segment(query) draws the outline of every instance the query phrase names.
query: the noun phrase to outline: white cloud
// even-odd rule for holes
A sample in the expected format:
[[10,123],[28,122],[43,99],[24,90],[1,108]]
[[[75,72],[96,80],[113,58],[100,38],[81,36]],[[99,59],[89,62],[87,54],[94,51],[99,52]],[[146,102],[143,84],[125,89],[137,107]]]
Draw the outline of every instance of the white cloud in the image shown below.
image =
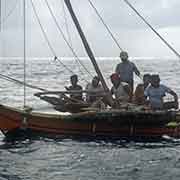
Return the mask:
[[[121,46],[129,51],[132,56],[150,56],[154,53],[155,56],[174,56],[141,20],[124,2],[124,0],[91,0],[101,14],[105,21],[119,41]],[[137,9],[173,46],[179,50],[180,44],[178,39],[180,24],[180,0],[129,0]],[[71,0],[72,4],[87,37],[97,56],[115,56],[119,53],[119,49],[114,44],[111,38],[102,24],[93,10],[90,6],[87,0]],[[32,0],[35,4],[42,23],[52,44],[57,51],[59,55],[72,55],[60,36],[56,26],[43,0]],[[32,51],[31,49],[32,56],[35,55],[45,56],[50,54],[44,39],[40,30],[36,19],[30,6],[30,0],[29,0],[27,13],[28,21],[28,30],[31,36],[29,39],[31,43]],[[11,38],[16,32],[15,27],[19,33],[19,28],[22,28],[22,4],[20,4],[21,0],[17,0],[19,4],[12,15],[6,23],[5,26],[5,32],[8,28],[8,34]],[[79,37],[68,12],[66,12],[67,14],[69,29],[74,46],[77,51],[79,56],[84,56],[84,51],[81,41],[79,41]],[[61,2],[60,0],[48,0],[57,18],[60,25],[66,33],[65,22]],[[6,0],[6,5],[7,11],[12,7],[16,0]],[[7,36],[6,43],[10,42],[12,46],[8,46],[13,49],[15,44],[14,39],[10,39]],[[13,56],[18,52],[14,50]],[[11,28],[13,32],[10,34]],[[5,0],[1,1],[5,3]],[[145,49],[145,44],[147,48]]]

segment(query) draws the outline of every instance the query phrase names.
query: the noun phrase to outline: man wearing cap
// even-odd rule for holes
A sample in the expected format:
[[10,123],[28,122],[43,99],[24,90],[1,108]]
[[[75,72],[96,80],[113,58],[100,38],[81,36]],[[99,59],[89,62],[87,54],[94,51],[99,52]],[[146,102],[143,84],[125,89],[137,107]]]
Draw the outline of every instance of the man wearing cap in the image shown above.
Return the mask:
[[[160,84],[160,79],[159,75],[151,75],[151,85],[146,88],[144,93],[147,98],[149,98],[150,105],[153,110],[172,109],[170,108],[178,109],[178,97],[176,93],[168,87],[164,85]],[[170,102],[164,102],[163,98],[165,97],[167,93],[173,96],[174,97],[174,101]]]
[[128,53],[124,51],[123,50],[120,54],[120,57],[122,62],[117,65],[115,71],[116,73],[120,74],[122,82],[124,82],[128,83],[131,89],[133,95],[134,85],[134,73],[138,76],[140,76],[140,73],[138,69],[135,64],[129,61],[128,58]]

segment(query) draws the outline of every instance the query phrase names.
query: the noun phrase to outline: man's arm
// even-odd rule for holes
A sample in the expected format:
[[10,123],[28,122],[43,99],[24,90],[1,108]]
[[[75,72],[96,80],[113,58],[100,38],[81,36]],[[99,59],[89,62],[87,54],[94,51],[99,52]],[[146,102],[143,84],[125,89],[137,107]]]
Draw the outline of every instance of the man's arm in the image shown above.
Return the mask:
[[83,90],[83,87],[79,85],[78,84],[79,90]]
[[168,94],[171,94],[174,98],[175,102],[178,103],[178,97],[176,93],[172,90],[168,92],[170,93]]
[[140,76],[140,72],[134,63],[133,64],[134,68],[133,69],[136,75],[139,76]]
[[113,95],[114,94],[113,89],[112,87],[110,90],[111,95]]
[[66,86],[65,87],[65,88],[68,92],[70,89],[70,88]]
[[178,109],[179,108],[178,97],[176,93],[172,90],[170,90],[169,93],[170,94],[174,97],[175,109]]
[[147,87],[144,91],[144,95],[146,99],[148,98],[149,94],[149,87]]
[[116,67],[115,72],[119,74],[119,63]]

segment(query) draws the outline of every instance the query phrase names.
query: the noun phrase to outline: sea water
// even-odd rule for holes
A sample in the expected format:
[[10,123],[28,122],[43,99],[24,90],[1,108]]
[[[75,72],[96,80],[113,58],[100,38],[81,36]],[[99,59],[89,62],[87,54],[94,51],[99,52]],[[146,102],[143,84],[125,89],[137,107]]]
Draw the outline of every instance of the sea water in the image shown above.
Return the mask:
[[[123,140],[112,141],[108,140],[66,139],[51,139],[45,138],[27,139],[22,141],[10,142],[4,141],[4,137],[0,133],[0,180],[32,180],[36,179],[41,180],[62,180],[66,179],[71,180],[92,180],[96,179],[101,180],[117,180],[121,179],[127,180],[136,179],[167,180],[171,179],[176,180],[180,180],[180,140],[171,138],[166,136],[160,141],[154,142],[139,142]],[[26,73],[26,83],[40,87],[49,90],[64,90],[64,86],[69,85],[69,76],[73,73],[79,74],[79,83],[84,87],[91,79],[95,74],[93,67],[88,59],[82,57],[82,63],[88,68],[88,72],[75,61],[70,58],[61,58],[61,62],[52,60],[54,58],[27,58]],[[162,80],[162,83],[172,88],[180,97],[180,60],[170,59],[137,58],[132,60],[138,67],[142,74],[147,73],[159,73]],[[18,85],[18,84],[1,79],[0,88],[0,100],[1,104],[5,104],[16,107],[23,107],[24,101],[24,87]],[[23,82],[23,60],[20,58],[4,58],[0,60],[0,73]],[[36,111],[52,111],[52,106],[38,99],[33,94],[40,91],[34,89],[26,88],[26,105],[31,107]],[[111,85],[109,77],[114,70],[120,59],[114,58],[99,58],[98,63],[110,88]],[[135,84],[141,82],[141,78],[135,77]],[[65,66],[72,70],[73,72],[68,71]],[[167,97],[170,99],[173,97]]]

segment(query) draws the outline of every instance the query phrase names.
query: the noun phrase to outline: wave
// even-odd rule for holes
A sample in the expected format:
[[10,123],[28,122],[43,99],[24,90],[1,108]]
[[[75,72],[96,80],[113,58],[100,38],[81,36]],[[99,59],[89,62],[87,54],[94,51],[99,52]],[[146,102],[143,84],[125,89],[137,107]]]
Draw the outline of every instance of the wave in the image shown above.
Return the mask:
[[[174,61],[178,60],[177,58],[167,57],[157,57],[159,58],[155,57],[129,57],[130,60],[159,60],[157,61],[162,60],[174,60]],[[30,60],[36,61],[39,60],[51,60],[55,58],[53,57],[28,57],[25,59]],[[22,57],[0,57],[0,61],[9,60],[24,60],[24,58]],[[121,58],[117,57],[96,57],[96,58],[98,61],[103,60],[103,61],[106,60],[118,60]],[[78,58],[72,57],[57,57],[61,60],[72,61],[70,60],[75,60]],[[79,57],[79,59],[84,61],[85,60],[90,60],[89,57]]]

